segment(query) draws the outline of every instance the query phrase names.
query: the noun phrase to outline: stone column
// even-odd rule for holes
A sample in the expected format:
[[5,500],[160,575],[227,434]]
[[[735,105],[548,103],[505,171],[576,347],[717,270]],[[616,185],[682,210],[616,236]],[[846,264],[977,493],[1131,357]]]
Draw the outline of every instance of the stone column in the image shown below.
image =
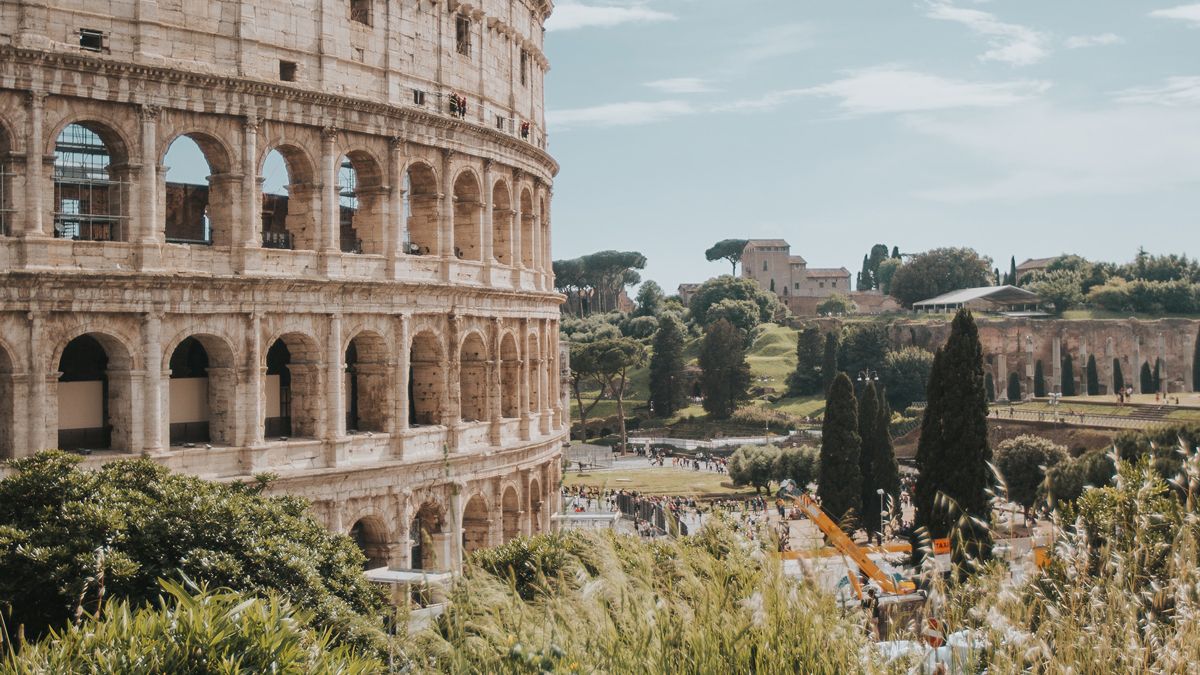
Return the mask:
[[142,321],[143,355],[145,366],[144,384],[145,418],[144,432],[145,440],[144,449],[148,452],[159,452],[165,447],[163,438],[164,420],[162,381],[162,372],[161,316],[153,310],[144,314]]
[[265,394],[264,390],[266,371],[265,353],[262,340],[261,314],[253,313],[249,318],[245,392],[246,408],[248,412],[246,427],[243,431],[244,439],[243,446],[254,447],[263,445],[265,438]]
[[527,318],[520,318],[519,351],[521,355],[520,366],[519,401],[520,424],[519,429],[522,440],[529,440],[531,436],[532,419],[530,413],[531,403],[530,370],[534,357],[528,350],[528,340],[529,322]]
[[342,317],[338,314],[330,314],[329,319],[328,339],[326,363],[327,369],[326,383],[328,440],[335,441],[345,436],[345,403],[344,380],[345,376],[344,353],[342,346]]
[[447,428],[447,444],[452,452],[458,449],[457,427],[461,422],[461,379],[459,337],[459,318],[452,313],[448,318],[446,366],[443,370],[445,382],[443,389],[443,423]]
[[1115,370],[1113,366],[1114,360],[1114,355],[1113,338],[1107,337],[1106,342],[1103,367],[1106,378],[1108,393],[1112,395],[1116,395]]
[[1159,368],[1160,386],[1160,390],[1164,395],[1169,393],[1170,389],[1169,384],[1167,354],[1165,336],[1163,332],[1157,333],[1157,358],[1156,363]]
[[523,234],[523,218],[520,182],[521,178],[521,171],[515,168],[512,173],[512,199],[513,209],[511,241],[512,245],[512,263],[514,270],[514,287],[518,287],[520,283],[520,271],[524,266],[523,250],[528,244],[522,240]]
[[1007,356],[1005,352],[1001,351],[996,357],[996,368],[998,371],[997,376],[993,376],[993,385],[996,389],[995,393],[997,401],[1002,402],[1008,401],[1007,386],[1008,379],[1007,364]]
[[47,94],[35,91],[26,95],[26,110],[27,118],[25,146],[25,204],[24,237],[44,237],[48,235],[45,221],[46,205],[43,200],[43,168],[45,157],[43,133],[44,103]]
[[[29,323],[28,360],[29,368],[28,392],[29,400],[27,437],[23,447],[16,445],[17,439],[14,434],[14,457],[20,457],[58,445],[56,438],[49,442],[46,414],[46,409],[48,390],[48,381],[57,367],[47,362],[47,354],[49,345],[45,344],[45,313],[37,310],[28,312],[26,316]],[[16,390],[14,385],[14,398]]]
[[553,362],[549,354],[550,349],[549,324],[549,319],[540,319],[540,334],[539,341],[542,352],[542,357],[540,361],[537,375],[539,379],[539,397],[538,406],[540,414],[540,430],[543,435],[550,433],[550,425],[552,416],[550,408],[549,365]]
[[554,286],[552,263],[552,231],[550,213],[552,198],[552,190],[548,184],[544,191],[542,217],[542,245],[544,290],[552,290]]
[[1061,392],[1062,377],[1061,362],[1061,336],[1055,335],[1052,340],[1052,355],[1050,373],[1051,380],[1048,392]]
[[340,233],[338,191],[338,154],[336,149],[337,129],[333,127],[325,127],[322,131],[321,179],[322,183],[319,192],[319,202],[318,247],[325,259],[326,274],[330,263],[328,256],[338,253],[340,249],[339,237]]
[[443,184],[442,193],[439,197],[440,225],[440,239],[441,277],[443,281],[450,281],[452,277],[451,267],[456,260],[454,235],[455,201],[452,171],[452,160],[454,152],[450,150],[443,150],[442,175]]
[[138,236],[130,237],[130,241],[135,241],[145,245],[160,244],[165,239],[158,213],[158,189],[157,122],[161,111],[157,106],[141,105],[138,110],[141,123],[141,168],[138,188],[139,230]]
[[1077,393],[1080,393],[1085,396],[1091,395],[1088,389],[1088,369],[1087,367],[1089,356],[1087,341],[1087,337],[1081,335],[1080,340],[1080,363],[1077,367],[1082,374],[1080,381],[1082,385]]
[[542,289],[542,272],[543,262],[541,258],[541,214],[539,208],[539,201],[537,197],[541,184],[540,179],[534,178],[533,202],[532,206],[533,212],[532,241],[528,243],[532,248],[532,268],[534,272],[535,288]]
[[398,391],[396,399],[395,420],[394,427],[398,433],[409,429],[409,383],[411,375],[411,337],[410,333],[411,319],[408,315],[402,314],[395,316],[397,341],[399,346],[398,363],[398,379],[395,385]]
[[493,349],[492,358],[489,362],[489,404],[488,408],[490,425],[489,434],[491,444],[498,447],[501,443],[501,428],[502,372],[502,367],[500,343],[502,335],[502,328],[501,319],[493,317],[490,341]]
[[384,225],[385,238],[386,276],[392,279],[396,278],[399,258],[403,253],[401,247],[408,242],[407,217],[403,208],[405,192],[404,172],[406,148],[403,139],[399,137],[392,137],[389,141],[389,157],[388,174],[391,185],[388,195],[388,216]]
[[1143,363],[1143,359],[1141,351],[1141,340],[1140,336],[1134,336],[1134,362],[1130,369],[1130,373],[1125,373],[1127,384],[1136,383],[1135,390],[1139,393],[1147,393],[1141,391],[1141,367]]
[[256,255],[260,252],[262,243],[262,200],[257,168],[257,136],[259,119],[252,114],[247,116],[243,124],[242,172],[241,193],[242,211],[240,220],[235,223],[232,238],[235,249],[235,260],[241,272],[251,271],[257,267]]
[[451,528],[449,546],[449,560],[451,564],[449,569],[457,571],[462,569],[464,555],[463,546],[463,528],[464,492],[465,486],[461,484],[455,484],[455,488],[450,498],[452,519],[449,524]]
[[481,248],[482,260],[485,270],[484,275],[486,283],[492,284],[491,269],[495,262],[494,239],[494,220],[493,216],[494,204],[494,196],[492,188],[492,160],[486,158],[483,163],[483,183],[481,187],[483,204],[480,221],[481,225]]

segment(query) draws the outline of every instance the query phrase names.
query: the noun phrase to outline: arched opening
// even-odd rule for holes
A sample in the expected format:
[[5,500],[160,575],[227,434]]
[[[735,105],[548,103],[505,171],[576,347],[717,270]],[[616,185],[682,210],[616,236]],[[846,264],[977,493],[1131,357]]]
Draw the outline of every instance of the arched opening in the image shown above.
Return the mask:
[[464,557],[489,546],[489,511],[487,503],[483,496],[477,494],[468,501],[464,509],[462,531],[462,543]]
[[535,216],[533,212],[533,201],[531,193],[527,190],[522,190],[520,202],[520,214],[521,218],[520,229],[520,241],[521,265],[527,269],[533,269],[535,264],[534,233]]
[[454,256],[460,259],[471,261],[482,261],[481,231],[483,206],[479,184],[472,173],[464,171],[455,179],[453,196],[454,210]]
[[442,424],[444,416],[443,403],[445,391],[445,372],[442,360],[442,354],[437,337],[426,330],[414,336],[410,350],[409,405],[410,426],[433,425]]
[[130,186],[128,160],[123,144],[111,129],[94,122],[77,122],[65,126],[56,139],[53,180],[54,188],[53,206],[54,237],[86,241],[122,241],[128,239],[127,214]]
[[445,526],[444,509],[438,504],[434,502],[425,502],[419,508],[410,526],[409,534],[411,547],[410,552],[410,564],[413,569],[436,569],[438,565],[435,537],[441,538]]
[[234,445],[235,435],[232,408],[236,399],[236,376],[232,351],[224,340],[210,335],[198,335],[185,338],[173,351],[169,360],[169,437],[171,446],[191,443],[214,443],[222,445]]
[[420,255],[440,255],[439,236],[440,219],[439,210],[439,193],[436,175],[428,165],[418,163],[413,165],[405,172],[404,209],[407,226],[407,240],[404,244],[404,251],[409,254]]
[[465,422],[487,420],[487,352],[485,344],[479,334],[473,332],[464,339],[460,352],[460,419]]
[[551,267],[550,263],[549,238],[549,221],[546,208],[546,202],[544,198],[539,200],[540,233],[538,254],[535,263],[536,268],[541,271],[548,271]]
[[529,391],[528,412],[535,413],[540,410],[541,377],[542,359],[537,335],[532,333],[527,336],[526,358],[528,362],[529,382]]
[[11,141],[4,127],[0,124],[0,236],[12,236],[15,219],[15,204],[13,200],[14,180],[14,167],[16,163],[12,161],[11,152]]
[[507,334],[502,338],[500,351],[501,361],[501,416],[505,418],[516,418],[520,416],[519,400],[520,386],[521,364],[515,339],[512,334]]
[[4,346],[0,344],[0,459],[9,459],[15,457],[15,446],[13,437],[15,417],[15,389],[13,379],[14,364],[10,354]]
[[261,169],[262,203],[261,220],[262,244],[264,248],[313,250],[316,246],[316,215],[318,210],[314,202],[316,195],[311,164],[302,151],[293,146],[278,146],[266,155]]
[[502,530],[504,543],[520,536],[520,504],[517,492],[511,485],[504,492],[502,499]]
[[540,483],[537,479],[531,479],[529,487],[529,516],[531,519],[531,532],[535,534],[540,533],[543,529],[541,515],[543,504]]
[[285,439],[292,437],[312,438],[317,437],[322,408],[319,361],[316,343],[306,336],[293,333],[282,336],[272,344],[266,355],[265,410],[265,437]]
[[164,238],[169,243],[229,246],[232,240],[233,219],[231,209],[236,200],[235,181],[229,174],[228,158],[218,141],[200,134],[180,135],[170,144],[164,159],[162,212],[164,216]]
[[387,531],[386,525],[377,517],[365,517],[355,522],[351,529],[349,535],[367,559],[362,566],[366,570],[387,567],[389,563],[389,551]]
[[384,227],[382,209],[384,198],[382,187],[382,177],[377,163],[365,152],[352,152],[340,159],[338,175],[339,234],[341,252],[354,253],[382,254],[384,249],[383,238]]
[[513,265],[512,246],[512,222],[514,213],[507,184],[498,180],[493,188],[492,225],[492,239],[493,257],[500,265]]
[[78,336],[67,344],[59,358],[57,392],[58,414],[58,447],[67,450],[125,450],[129,448],[132,416],[130,369],[130,358],[123,345],[112,337],[94,333]]
[[363,332],[355,336],[350,342],[345,353],[345,393],[346,429],[350,432],[384,432],[388,414],[390,396],[388,378],[387,347],[382,337],[375,333]]

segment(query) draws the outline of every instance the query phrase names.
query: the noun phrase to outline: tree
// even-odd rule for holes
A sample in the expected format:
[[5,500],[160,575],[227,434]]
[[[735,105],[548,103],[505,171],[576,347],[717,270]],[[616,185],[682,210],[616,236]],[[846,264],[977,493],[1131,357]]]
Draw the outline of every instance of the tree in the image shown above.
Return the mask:
[[1009,401],[1020,401],[1022,398],[1021,382],[1018,374],[1014,372],[1009,375],[1006,391],[1006,396]]
[[714,419],[726,419],[731,416],[739,404],[747,399],[751,378],[750,368],[744,356],[744,343],[740,332],[726,320],[720,320],[709,326],[702,343],[699,358],[699,365],[702,371],[701,386],[704,393],[703,409]]
[[1147,394],[1155,391],[1153,373],[1147,360],[1141,365],[1140,376],[1140,393]]
[[[878,485],[874,464],[880,453],[878,447],[886,441],[879,436],[879,408],[881,404],[881,392],[877,390],[875,383],[869,381],[864,388],[861,396],[858,400],[858,421],[861,444],[859,456],[859,462],[861,481],[861,497],[859,509],[862,526],[869,534],[881,531],[881,512],[880,498],[876,492]],[[890,438],[886,425],[883,430],[884,436]]]
[[809,396],[814,395],[822,391],[823,383],[821,376],[822,370],[822,337],[818,327],[811,325],[800,330],[797,335],[797,346],[796,350],[797,362],[795,370],[787,377],[788,396]]
[[881,488],[891,501],[892,509],[898,511],[900,507],[900,475],[890,431],[892,412],[887,402],[887,393],[885,388],[879,388],[879,401],[871,446],[871,452],[873,453],[872,466],[873,493],[877,496],[877,491]]
[[556,288],[568,295],[569,303],[577,307],[580,316],[585,316],[593,311],[611,311],[616,309],[617,301],[624,287],[641,282],[636,270],[645,268],[647,260],[644,255],[635,251],[625,251],[605,250],[574,259],[553,261]]
[[674,315],[666,313],[659,317],[657,330],[654,337],[653,350],[649,367],[649,386],[650,402],[655,416],[661,418],[673,416],[681,407],[685,399],[684,364],[683,354],[684,342],[683,333],[684,327]]
[[1046,390],[1043,364],[1041,360],[1039,360],[1035,363],[1034,378],[1034,397],[1046,397]]
[[736,277],[737,271],[737,266],[741,258],[748,241],[744,239],[726,239],[718,242],[705,251],[706,260],[711,262],[723,259],[731,263],[731,274]]
[[1152,376],[1152,381],[1154,392],[1163,392],[1161,378],[1162,362],[1160,358],[1156,358]]
[[858,277],[857,290],[862,291],[872,290],[873,286],[873,279],[868,255],[864,254],[862,262],[862,267]]
[[834,293],[815,307],[819,315],[838,316],[845,315],[854,313],[857,309],[857,305],[846,296],[839,293]]
[[312,614],[315,627],[333,630],[339,640],[367,644],[382,639],[381,627],[365,617],[384,608],[384,597],[361,575],[365,558],[350,537],[332,534],[309,514],[309,502],[297,497],[264,497],[265,480],[254,484],[211,482],[172,472],[148,459],[117,460],[92,470],[81,469],[79,456],[53,451],[11,462],[12,473],[0,481],[0,598],[5,598],[5,624],[12,630],[21,623],[29,637],[66,624],[77,611],[96,613],[101,583],[106,601],[126,601],[134,608],[152,602],[162,591],[159,580],[181,580],[181,575],[198,584],[256,595],[276,594]]
[[876,285],[882,293],[890,295],[894,276],[897,270],[902,266],[902,260],[898,257],[893,257],[881,262],[876,272]]
[[571,390],[576,401],[580,420],[581,438],[587,439],[587,417],[603,396],[605,388],[601,387],[597,390],[593,399],[590,403],[585,404],[583,396],[583,387],[585,383],[593,381],[597,366],[594,360],[595,353],[590,347],[590,342],[582,342],[572,341],[570,345],[570,382]]
[[992,373],[987,371],[985,374],[985,387],[987,394],[989,403],[996,401],[995,389],[995,385]]
[[990,285],[992,261],[969,248],[938,248],[916,255],[906,264],[896,270],[891,282],[891,295],[905,307],[911,307],[914,302],[931,298],[954,290]]
[[645,316],[656,317],[661,312],[664,296],[662,289],[654,280],[648,280],[641,285],[636,296],[636,302],[637,306],[633,313],[635,317],[641,317]]
[[1094,396],[1100,393],[1099,379],[1097,367],[1094,355],[1089,355],[1086,367],[1086,390],[1088,396]]
[[850,513],[860,511],[862,498],[861,493],[862,479],[860,465],[861,441],[857,405],[851,380],[845,373],[839,373],[830,386],[823,422],[818,491],[822,506],[835,521],[840,521]]
[[838,366],[853,378],[863,371],[879,371],[884,365],[886,356],[890,347],[890,339],[887,326],[876,322],[855,324],[846,331],[840,342],[838,352]]
[[775,469],[780,456],[780,451],[778,447],[771,445],[745,445],[738,448],[730,458],[728,469],[730,478],[735,485],[752,485],[758,494],[760,488],[770,492],[770,484],[775,479]]
[[824,344],[824,352],[821,369],[823,389],[827,396],[829,389],[833,381],[839,371],[838,362],[839,340],[837,334],[833,332],[826,333]]
[[783,447],[774,461],[773,478],[777,482],[789,479],[795,482],[798,488],[804,490],[809,484],[818,480],[820,456],[818,449],[808,446]]
[[1010,270],[1008,274],[1008,279],[1007,284],[1015,286],[1018,285],[1017,268],[1015,261],[1015,256],[1010,257]]
[[1122,372],[1119,359],[1115,358],[1113,360],[1113,378],[1114,388],[1118,391],[1125,389],[1125,383]]
[[879,267],[883,261],[889,259],[888,248],[883,244],[876,244],[871,247],[868,262],[868,266],[873,282],[872,287],[878,288],[877,275]]
[[1061,392],[1063,396],[1076,396],[1076,390],[1075,377],[1073,363],[1073,359],[1070,353],[1065,353],[1062,358],[1061,369]]
[[[988,405],[984,388],[983,357],[977,326],[969,310],[960,310],[954,319],[948,341],[935,355],[928,390],[928,402],[923,419],[916,460],[919,472],[916,490],[917,523],[927,528],[933,537],[949,536],[953,525],[960,524],[953,550],[956,562],[961,563],[965,558],[984,559],[990,556],[990,537],[986,527],[976,524],[972,519],[985,523],[990,522],[990,508],[987,494],[991,483],[988,465],[992,458],[987,432]],[[954,512],[947,505],[952,502],[958,511]],[[947,501],[938,498],[944,494]]]
[[891,254],[891,259],[901,260],[901,254],[897,246],[893,246]]
[[617,407],[619,441],[621,450],[625,450],[627,443],[627,436],[623,402],[630,369],[644,365],[646,357],[645,348],[638,341],[628,338],[606,339],[585,345],[588,360],[591,366],[591,376],[603,391],[607,389],[614,397]]
[[1053,305],[1054,312],[1060,315],[1067,310],[1081,303],[1084,299],[1083,286],[1083,277],[1078,271],[1070,270],[1048,270],[1027,275],[1024,286],[1040,296],[1042,300],[1046,301]]
[[927,350],[912,346],[908,346],[896,351],[890,351],[885,354],[881,376],[891,409],[902,411],[917,401],[926,401],[926,387],[931,371],[934,355]]
[[752,279],[723,275],[704,282],[696,292],[689,304],[692,319],[698,326],[705,327],[709,325],[707,314],[711,307],[723,300],[747,300],[753,302],[759,309],[759,322],[771,321],[777,313],[782,313],[783,309],[775,295],[764,290]]
[[756,328],[760,321],[760,312],[755,303],[749,300],[738,300],[726,298],[710,306],[705,316],[705,326],[721,320],[727,321],[740,331],[748,348],[752,343]]
[[1195,342],[1193,357],[1192,372],[1193,391],[1200,392],[1200,331],[1198,331]]
[[1040,436],[1022,435],[1001,442],[996,449],[996,465],[1007,486],[1009,500],[1023,508],[1027,517],[1040,495],[1047,470],[1053,467],[1067,458],[1066,448]]

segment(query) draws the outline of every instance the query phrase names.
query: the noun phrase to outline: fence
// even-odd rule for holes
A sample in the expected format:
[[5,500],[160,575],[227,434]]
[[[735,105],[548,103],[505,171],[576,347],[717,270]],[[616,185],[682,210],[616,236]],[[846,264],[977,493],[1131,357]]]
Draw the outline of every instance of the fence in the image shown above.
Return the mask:
[[620,513],[637,521],[647,522],[656,530],[656,534],[671,534],[681,536],[689,535],[687,525],[668,512],[661,503],[630,494],[617,494],[616,499],[617,507]]
[[799,429],[784,435],[771,435],[765,436],[720,438],[707,440],[676,438],[661,436],[647,436],[629,437],[629,443],[634,446],[661,445],[671,446],[678,449],[691,450],[701,449],[714,450],[733,448],[744,445],[764,445],[777,442],[796,437],[819,438],[821,434],[820,429]]

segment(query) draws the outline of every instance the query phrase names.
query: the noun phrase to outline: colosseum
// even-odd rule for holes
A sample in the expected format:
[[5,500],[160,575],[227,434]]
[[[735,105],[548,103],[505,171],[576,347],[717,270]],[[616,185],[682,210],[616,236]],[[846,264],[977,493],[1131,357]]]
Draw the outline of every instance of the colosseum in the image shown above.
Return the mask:
[[329,528],[355,537],[373,565],[452,570],[474,549],[547,528],[556,501],[561,449],[567,426],[550,247],[550,185],[558,166],[545,150],[543,23],[553,7],[548,0],[55,0],[0,0],[0,457],[21,457],[51,446],[80,452],[88,464],[144,455],[172,469],[216,480],[243,480],[269,471],[274,491],[304,496]]

